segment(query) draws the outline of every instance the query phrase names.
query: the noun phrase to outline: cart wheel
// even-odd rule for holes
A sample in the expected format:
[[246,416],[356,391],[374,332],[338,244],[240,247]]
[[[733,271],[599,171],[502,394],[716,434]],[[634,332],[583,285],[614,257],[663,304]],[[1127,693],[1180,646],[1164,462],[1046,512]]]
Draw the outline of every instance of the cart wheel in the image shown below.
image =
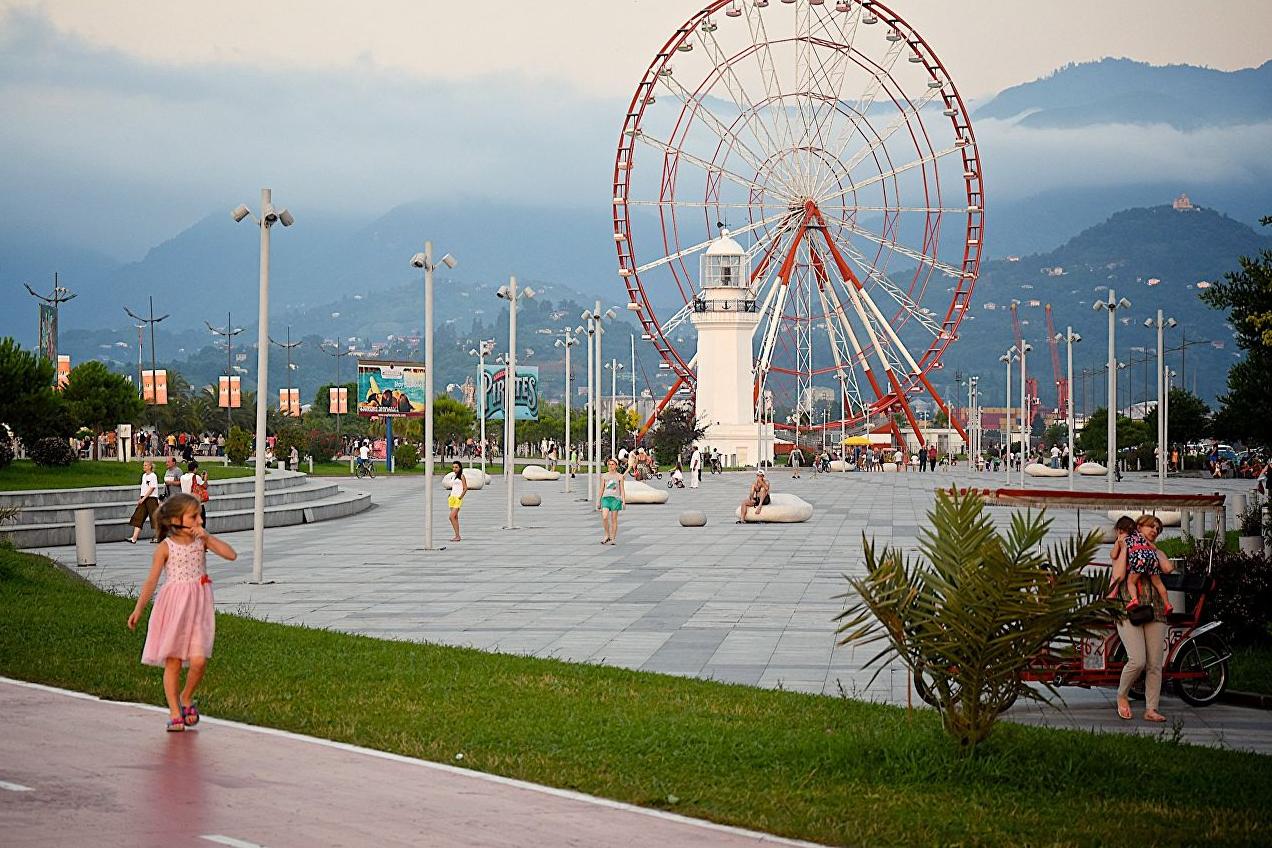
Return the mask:
[[[925,678],[925,674],[921,667],[914,675],[913,680],[915,691],[924,702],[939,709],[940,705],[935,692]],[[1018,697],[1019,689],[1017,688],[1000,708],[1000,713],[1005,712],[1013,706]],[[957,689],[951,692],[952,697],[957,700],[960,694]]]
[[1171,670],[1180,673],[1203,673],[1203,677],[1173,681],[1173,686],[1177,695],[1188,704],[1199,707],[1208,705],[1216,701],[1225,689],[1228,679],[1229,661],[1218,647],[1209,642],[1193,640],[1182,648]]

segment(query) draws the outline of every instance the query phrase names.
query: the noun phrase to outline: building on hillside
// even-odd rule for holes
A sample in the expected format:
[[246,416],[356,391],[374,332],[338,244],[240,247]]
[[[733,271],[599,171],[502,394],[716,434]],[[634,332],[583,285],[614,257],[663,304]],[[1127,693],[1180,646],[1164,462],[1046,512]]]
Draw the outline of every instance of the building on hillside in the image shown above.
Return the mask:
[[1172,208],[1176,211],[1181,212],[1196,211],[1196,207],[1192,203],[1190,199],[1186,193],[1181,193],[1172,203]]

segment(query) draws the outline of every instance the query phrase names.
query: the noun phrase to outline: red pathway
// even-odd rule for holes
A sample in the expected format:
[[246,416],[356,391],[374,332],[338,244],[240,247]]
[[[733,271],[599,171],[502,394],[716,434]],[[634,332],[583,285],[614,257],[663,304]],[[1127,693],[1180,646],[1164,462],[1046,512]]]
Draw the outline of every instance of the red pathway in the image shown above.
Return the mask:
[[197,731],[164,733],[166,711],[142,705],[118,703],[0,678],[0,841],[8,848],[72,845],[115,846],[227,845],[278,848],[325,846],[587,846],[703,846],[807,845],[800,843],[529,784],[273,730],[204,718]]

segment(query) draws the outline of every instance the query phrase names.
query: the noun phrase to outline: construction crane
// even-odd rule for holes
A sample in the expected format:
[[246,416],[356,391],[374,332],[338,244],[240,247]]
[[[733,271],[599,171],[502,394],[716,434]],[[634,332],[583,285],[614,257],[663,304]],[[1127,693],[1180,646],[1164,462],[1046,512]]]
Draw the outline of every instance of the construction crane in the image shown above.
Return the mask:
[[[1030,420],[1034,417],[1040,402],[1038,398],[1038,387],[1036,378],[1026,374],[1024,390],[1026,397],[1030,398]],[[1010,307],[1012,319],[1014,339],[1017,349],[1023,351],[1024,345],[1021,321],[1018,314],[1019,300],[1012,300]]]
[[1061,368],[1058,339],[1053,322],[1052,313],[1052,306],[1048,303],[1045,307],[1046,325],[1053,370],[1054,383],[1057,389],[1057,401],[1056,410],[1063,420],[1068,420],[1068,406],[1070,402],[1070,388],[1068,380]]

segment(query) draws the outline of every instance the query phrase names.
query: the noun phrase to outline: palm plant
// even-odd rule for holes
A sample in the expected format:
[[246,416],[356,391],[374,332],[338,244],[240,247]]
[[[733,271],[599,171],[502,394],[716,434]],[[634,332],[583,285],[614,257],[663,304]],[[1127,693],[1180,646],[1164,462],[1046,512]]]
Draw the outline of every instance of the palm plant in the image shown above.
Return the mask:
[[1007,533],[998,532],[978,493],[940,492],[920,542],[921,558],[912,558],[889,546],[879,550],[863,536],[866,576],[847,579],[853,591],[839,597],[856,598],[838,617],[841,643],[887,643],[867,664],[883,668],[893,656],[907,665],[940,712],[945,730],[970,752],[989,735],[1000,713],[1019,697],[1045,700],[1044,694],[1020,684],[1021,673],[1039,651],[1076,649],[1078,641],[1107,625],[1113,604],[1102,597],[1101,582],[1082,573],[1100,545],[1099,532],[1043,549],[1041,544],[1052,523],[1043,513],[1014,513]]

